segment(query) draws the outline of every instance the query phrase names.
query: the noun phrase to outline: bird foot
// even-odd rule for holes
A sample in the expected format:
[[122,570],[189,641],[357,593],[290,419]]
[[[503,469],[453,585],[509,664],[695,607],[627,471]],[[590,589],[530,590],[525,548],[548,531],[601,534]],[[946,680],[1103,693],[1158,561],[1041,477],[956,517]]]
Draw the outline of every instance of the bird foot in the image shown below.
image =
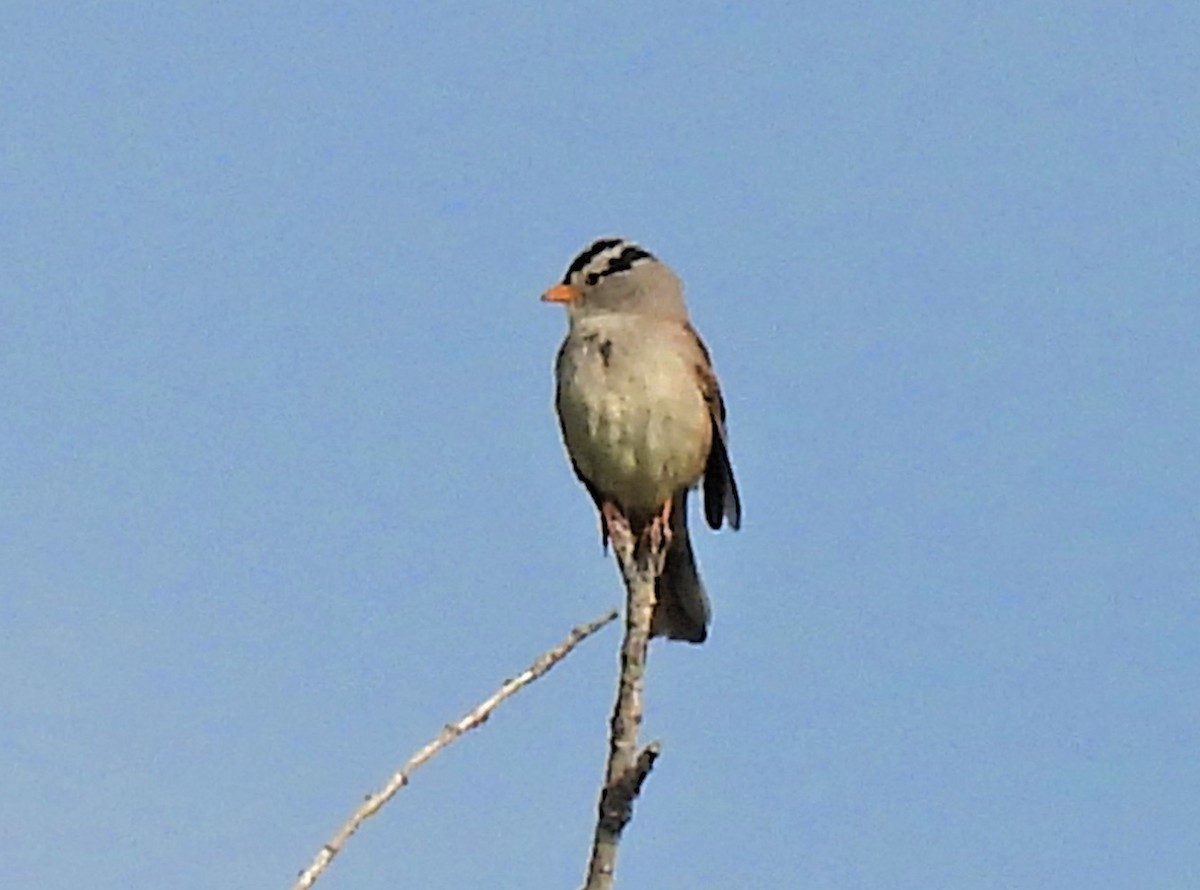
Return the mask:
[[643,531],[643,545],[648,548],[649,552],[665,552],[669,547],[673,534],[670,524],[670,517],[672,506],[672,500],[667,500],[664,504],[662,510],[652,518]]
[[620,508],[615,502],[606,499],[601,506],[601,526],[602,544],[606,550],[609,539],[629,538],[632,534],[629,521]]

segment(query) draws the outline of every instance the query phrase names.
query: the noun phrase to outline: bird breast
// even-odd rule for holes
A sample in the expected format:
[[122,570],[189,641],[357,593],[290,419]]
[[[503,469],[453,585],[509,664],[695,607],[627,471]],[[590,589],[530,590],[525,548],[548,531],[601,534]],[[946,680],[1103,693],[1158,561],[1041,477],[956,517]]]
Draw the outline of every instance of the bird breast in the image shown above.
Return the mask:
[[696,378],[695,361],[679,323],[652,319],[609,317],[576,320],[560,353],[557,404],[565,440],[578,469],[602,494],[614,498],[629,510],[652,512],[681,489],[695,485],[702,474],[711,444],[711,420]]

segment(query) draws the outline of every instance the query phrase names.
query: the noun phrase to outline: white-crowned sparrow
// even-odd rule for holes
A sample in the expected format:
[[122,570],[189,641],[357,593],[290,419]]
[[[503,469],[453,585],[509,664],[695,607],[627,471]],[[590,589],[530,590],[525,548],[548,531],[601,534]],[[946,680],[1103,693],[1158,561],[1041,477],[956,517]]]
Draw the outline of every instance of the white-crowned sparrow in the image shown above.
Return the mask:
[[624,520],[637,536],[664,519],[670,524],[661,528],[668,541],[664,570],[656,589],[657,597],[651,633],[697,643],[705,641],[711,610],[696,568],[687,528],[687,493],[703,478],[705,517],[714,530],[726,519],[734,530],[740,526],[740,504],[727,447],[724,404],[707,351],[689,321],[681,282],[669,268],[637,244],[611,236],[594,241],[571,262],[560,284],[548,289],[542,299],[567,305],[569,330],[556,359],[556,406],[563,437],[573,468],[601,511],[604,534],[612,522]]

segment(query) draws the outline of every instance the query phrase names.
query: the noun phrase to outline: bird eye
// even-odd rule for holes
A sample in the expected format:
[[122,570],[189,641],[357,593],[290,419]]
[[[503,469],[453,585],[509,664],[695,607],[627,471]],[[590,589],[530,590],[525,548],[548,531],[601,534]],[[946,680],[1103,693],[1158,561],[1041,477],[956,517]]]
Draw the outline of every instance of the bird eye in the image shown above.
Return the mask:
[[599,281],[601,277],[599,273],[593,272],[586,275],[586,283],[590,286],[595,285]]

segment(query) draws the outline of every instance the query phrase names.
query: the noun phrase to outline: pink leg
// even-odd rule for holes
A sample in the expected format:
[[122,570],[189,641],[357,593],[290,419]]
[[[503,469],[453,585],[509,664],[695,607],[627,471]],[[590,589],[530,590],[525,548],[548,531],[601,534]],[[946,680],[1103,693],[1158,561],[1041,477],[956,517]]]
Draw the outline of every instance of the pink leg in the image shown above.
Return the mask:
[[644,532],[647,544],[657,550],[664,551],[669,547],[672,537],[672,532],[670,524],[670,517],[673,501],[669,498],[664,504],[661,510],[651,521],[647,526]]
[[604,500],[601,509],[602,541],[606,547],[608,539],[612,537],[614,532],[627,535],[631,534],[629,522],[619,506],[614,501]]

